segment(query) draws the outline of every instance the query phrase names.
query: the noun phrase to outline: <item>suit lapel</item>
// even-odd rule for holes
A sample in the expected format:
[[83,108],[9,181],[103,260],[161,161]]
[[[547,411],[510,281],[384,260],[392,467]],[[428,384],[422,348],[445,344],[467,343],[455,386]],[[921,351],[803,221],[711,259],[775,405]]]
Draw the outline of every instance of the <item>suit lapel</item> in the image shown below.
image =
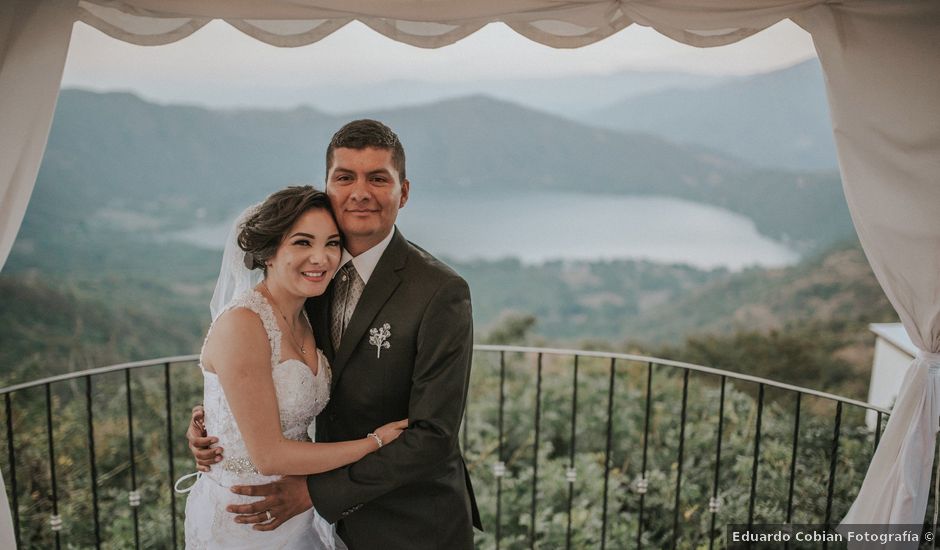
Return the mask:
[[342,338],[333,363],[333,385],[335,386],[347,362],[357,347],[380,310],[402,281],[397,272],[403,267],[406,259],[407,243],[396,228],[392,239],[384,252],[364,289]]
[[326,292],[322,295],[317,297],[311,298],[306,301],[306,310],[316,336],[316,341],[317,345],[331,362],[335,354],[330,336],[330,320],[332,297],[334,285],[332,281]]

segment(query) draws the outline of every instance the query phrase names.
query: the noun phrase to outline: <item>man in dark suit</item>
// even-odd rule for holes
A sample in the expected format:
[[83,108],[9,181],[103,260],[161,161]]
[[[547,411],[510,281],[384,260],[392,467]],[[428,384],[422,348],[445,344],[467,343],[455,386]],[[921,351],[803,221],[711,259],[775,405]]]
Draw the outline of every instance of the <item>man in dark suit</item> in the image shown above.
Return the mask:
[[[349,123],[335,134],[327,151],[327,191],[345,241],[341,267],[327,294],[307,301],[307,308],[318,342],[332,365],[332,394],[330,403],[317,419],[317,438],[326,442],[362,438],[378,425],[408,417],[410,425],[395,444],[384,447],[348,467],[305,477],[290,476],[271,485],[238,487],[236,493],[265,497],[254,504],[229,507],[238,522],[259,524],[257,529],[272,529],[313,505],[324,518],[337,524],[338,532],[351,550],[409,548],[473,548],[473,526],[481,527],[470,481],[458,445],[458,429],[464,412],[472,350],[472,325],[469,289],[465,281],[444,264],[406,240],[394,226],[399,209],[407,203],[410,185],[405,176],[405,155],[397,136],[385,125],[368,119]],[[208,446],[192,426],[187,436],[194,448]]]

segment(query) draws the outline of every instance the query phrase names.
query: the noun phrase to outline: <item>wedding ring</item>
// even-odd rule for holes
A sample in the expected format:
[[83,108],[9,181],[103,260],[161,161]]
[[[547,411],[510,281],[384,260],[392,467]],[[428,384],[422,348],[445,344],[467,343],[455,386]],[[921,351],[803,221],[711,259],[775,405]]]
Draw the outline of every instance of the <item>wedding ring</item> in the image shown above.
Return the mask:
[[270,510],[266,510],[265,512],[266,514],[267,520],[270,521],[274,519],[273,515],[271,514]]

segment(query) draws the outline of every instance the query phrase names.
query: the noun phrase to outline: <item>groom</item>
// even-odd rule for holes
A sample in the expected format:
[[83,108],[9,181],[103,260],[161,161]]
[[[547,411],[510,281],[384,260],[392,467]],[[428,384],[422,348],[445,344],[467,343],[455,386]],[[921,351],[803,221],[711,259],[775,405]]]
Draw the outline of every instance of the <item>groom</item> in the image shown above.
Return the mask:
[[[317,340],[332,364],[331,402],[316,420],[318,441],[340,441],[360,438],[384,423],[408,417],[410,424],[399,440],[346,467],[312,476],[290,476],[268,485],[232,488],[239,494],[265,497],[256,503],[228,507],[239,523],[261,523],[257,528],[269,531],[312,505],[328,521],[337,523],[338,533],[350,549],[472,549],[474,526],[481,526],[468,474],[458,446],[458,429],[464,412],[472,350],[472,323],[469,290],[465,281],[444,264],[406,240],[394,225],[400,208],[407,203],[410,183],[405,176],[405,154],[397,135],[383,123],[361,119],[344,125],[333,137],[326,153],[326,190],[344,238],[344,253],[335,279],[325,295],[308,300],[307,308]],[[208,442],[194,421],[186,434],[197,458],[205,466]]]

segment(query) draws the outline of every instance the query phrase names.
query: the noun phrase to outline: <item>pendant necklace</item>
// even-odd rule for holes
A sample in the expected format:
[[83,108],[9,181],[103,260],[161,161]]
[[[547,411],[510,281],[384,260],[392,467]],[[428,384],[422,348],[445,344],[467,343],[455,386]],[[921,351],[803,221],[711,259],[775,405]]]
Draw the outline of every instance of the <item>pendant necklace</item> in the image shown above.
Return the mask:
[[[270,299],[273,306],[283,319],[290,330],[290,335],[291,339],[302,355],[306,355],[305,345],[302,337],[300,343],[298,344],[295,334],[295,326],[291,326],[286,316],[279,307],[270,290],[267,286],[266,281],[262,281],[261,283]],[[304,319],[306,320],[308,327],[313,332],[305,312],[304,313]]]

